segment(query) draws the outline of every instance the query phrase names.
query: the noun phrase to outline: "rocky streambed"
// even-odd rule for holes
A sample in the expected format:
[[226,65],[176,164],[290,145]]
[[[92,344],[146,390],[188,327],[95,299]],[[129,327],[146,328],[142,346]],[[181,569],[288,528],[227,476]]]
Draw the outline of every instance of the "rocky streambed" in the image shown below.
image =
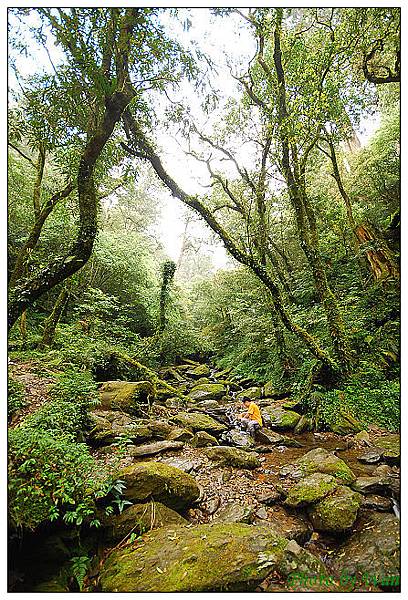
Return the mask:
[[[105,382],[101,387],[101,405],[92,415],[94,425],[87,440],[100,467],[110,467],[112,475],[124,483],[122,512],[111,516],[101,512],[102,527],[96,532],[84,530],[82,542],[88,555],[94,557],[87,570],[86,590],[108,592],[300,591],[397,591],[399,587],[399,435],[373,428],[363,432],[355,420],[345,418],[340,433],[310,431],[311,421],[300,413],[287,394],[275,391],[270,383],[260,387],[230,378],[228,371],[218,372],[205,365],[192,362],[163,370],[160,375],[169,387],[159,387],[153,403],[148,382]],[[61,566],[69,555],[69,530],[44,539],[37,549],[43,558],[56,547],[61,557],[42,576],[31,563],[35,591],[70,591]],[[254,440],[238,429],[233,415],[243,410],[239,400],[243,390],[260,404],[266,422]]]

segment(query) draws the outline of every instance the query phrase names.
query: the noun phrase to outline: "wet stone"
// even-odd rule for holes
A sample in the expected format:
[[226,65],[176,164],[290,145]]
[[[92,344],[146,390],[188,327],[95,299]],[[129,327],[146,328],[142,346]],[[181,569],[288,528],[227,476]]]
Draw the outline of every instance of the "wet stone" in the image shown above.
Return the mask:
[[375,464],[381,461],[382,452],[378,452],[374,450],[369,450],[371,451],[366,452],[358,457],[358,460],[363,463],[368,464]]
[[370,494],[365,496],[362,504],[362,508],[372,509],[377,511],[386,512],[392,512],[393,508],[393,504],[391,499],[378,495]]

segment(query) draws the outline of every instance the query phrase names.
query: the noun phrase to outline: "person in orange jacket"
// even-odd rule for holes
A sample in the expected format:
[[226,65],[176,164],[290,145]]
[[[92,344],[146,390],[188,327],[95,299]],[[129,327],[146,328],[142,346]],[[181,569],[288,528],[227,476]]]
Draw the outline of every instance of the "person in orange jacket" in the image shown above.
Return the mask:
[[249,396],[242,396],[242,402],[246,408],[246,412],[239,415],[240,419],[244,429],[254,438],[256,430],[263,426],[261,413],[259,408],[255,402],[253,402]]

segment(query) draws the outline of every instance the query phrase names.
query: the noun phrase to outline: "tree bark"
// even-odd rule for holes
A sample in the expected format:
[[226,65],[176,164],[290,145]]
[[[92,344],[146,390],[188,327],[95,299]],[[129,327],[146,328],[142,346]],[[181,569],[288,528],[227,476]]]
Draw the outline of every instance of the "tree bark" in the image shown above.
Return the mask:
[[38,346],[38,350],[43,350],[47,347],[51,347],[53,343],[57,325],[68,303],[71,292],[71,282],[68,282],[62,289],[59,294],[55,303],[52,311],[45,321],[44,326],[42,339]]

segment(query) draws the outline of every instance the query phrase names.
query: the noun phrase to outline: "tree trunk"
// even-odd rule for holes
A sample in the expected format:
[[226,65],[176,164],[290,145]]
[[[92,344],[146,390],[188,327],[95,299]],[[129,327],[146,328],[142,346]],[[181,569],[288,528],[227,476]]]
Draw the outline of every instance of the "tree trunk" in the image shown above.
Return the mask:
[[59,294],[55,303],[52,311],[45,321],[44,326],[42,339],[38,346],[38,350],[43,350],[47,347],[52,346],[54,339],[56,328],[64,310],[66,308],[71,292],[71,282],[68,282],[62,289]]

